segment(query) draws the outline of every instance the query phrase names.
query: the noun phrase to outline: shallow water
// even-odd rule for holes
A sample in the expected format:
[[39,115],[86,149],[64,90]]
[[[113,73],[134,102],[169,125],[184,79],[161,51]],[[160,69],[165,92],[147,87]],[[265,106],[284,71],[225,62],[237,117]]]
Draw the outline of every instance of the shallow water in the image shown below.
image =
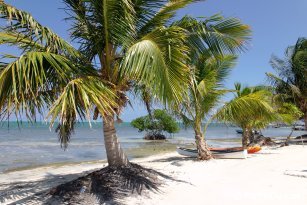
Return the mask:
[[[67,150],[65,152],[60,146],[58,140],[57,135],[54,131],[49,129],[48,125],[41,123],[37,123],[33,125],[24,122],[19,128],[16,122],[11,122],[9,130],[6,124],[0,127],[0,173],[6,171],[23,168],[40,166],[57,163],[69,163],[102,160],[106,158],[103,140],[101,123],[94,124],[90,129],[87,123],[79,123],[72,138]],[[129,158],[133,158],[147,156],[157,153],[166,152],[175,149],[177,145],[190,144],[194,142],[194,135],[192,129],[183,129],[178,133],[169,137],[167,141],[158,142],[146,141],[142,139],[144,133],[140,133],[129,125],[129,123],[124,123],[117,126],[118,134],[122,147],[128,153]],[[230,127],[223,124],[216,123],[209,126],[206,136],[209,145],[216,146],[236,146],[240,144],[240,139],[241,135],[236,134],[236,127]],[[270,137],[283,136],[287,136],[290,132],[290,128],[271,128],[263,130],[263,134]],[[297,136],[304,132],[295,131],[292,136]]]

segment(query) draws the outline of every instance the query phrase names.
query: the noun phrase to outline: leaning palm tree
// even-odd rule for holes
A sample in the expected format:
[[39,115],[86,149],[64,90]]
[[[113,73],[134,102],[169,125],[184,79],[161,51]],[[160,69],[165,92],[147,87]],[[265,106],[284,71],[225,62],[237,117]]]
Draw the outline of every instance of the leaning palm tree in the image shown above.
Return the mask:
[[281,59],[275,56],[271,57],[271,63],[272,67],[277,71],[277,75],[270,73],[266,73],[272,85],[275,89],[275,94],[279,95],[285,102],[289,103],[293,103],[302,111],[304,115],[305,125],[305,129],[307,130],[307,38],[299,38],[295,46],[288,47],[285,53],[285,58]]
[[206,143],[204,134],[202,130],[202,123],[205,119],[209,120],[209,115],[217,105],[221,97],[229,91],[224,89],[223,84],[224,80],[228,75],[231,69],[235,65],[236,57],[232,55],[218,56],[209,56],[208,53],[203,55],[197,60],[192,68],[193,73],[191,73],[191,77],[189,89],[189,97],[184,100],[178,108],[180,117],[187,126],[193,127],[195,133],[195,137],[198,153],[199,158],[203,160],[209,160],[212,156]]
[[[220,98],[227,92],[223,87],[223,82],[228,75],[230,70],[234,65],[236,58],[234,54],[243,50],[250,36],[250,31],[248,26],[243,24],[236,18],[231,18],[225,19],[219,15],[215,15],[211,17],[201,19],[201,24],[194,18],[187,16],[174,23],[189,31],[188,44],[190,48],[190,60],[188,64],[191,70],[188,96],[176,107],[177,113],[186,125],[193,127],[195,134],[195,139],[197,147],[199,159],[206,160],[212,158],[211,154],[205,140],[202,130],[202,122],[209,114],[218,103]],[[201,33],[201,37],[197,34]],[[207,31],[203,33],[200,31]]]
[[129,161],[120,146],[114,124],[114,117],[118,117],[128,101],[126,93],[132,89],[134,84],[145,84],[151,88],[151,92],[165,104],[174,101],[180,101],[186,89],[188,81],[188,67],[184,64],[188,59],[188,47],[184,44],[186,37],[186,31],[178,26],[167,26],[177,10],[193,2],[192,0],[172,1],[94,0],[85,1],[81,0],[64,0],[69,18],[72,22],[71,33],[71,38],[81,46],[77,50],[48,28],[43,26],[28,13],[17,9],[3,2],[0,3],[0,17],[10,22],[2,26],[0,36],[0,43],[18,47],[21,55],[17,56],[6,54],[0,68],[0,107],[1,117],[15,114],[18,119],[23,112],[31,122],[37,114],[43,114],[45,110],[50,110],[47,116],[52,125],[58,120],[57,130],[61,144],[66,148],[77,120],[90,120],[92,116],[103,118],[103,130],[106,150],[109,166],[129,166]]
[[247,149],[249,138],[251,137],[253,129],[261,129],[267,126],[271,122],[277,119],[276,114],[272,105],[272,94],[270,90],[263,86],[249,87],[243,87],[240,83],[236,83],[235,86],[234,98],[219,109],[214,117],[221,121],[230,122],[242,128],[243,132],[242,137],[242,146]]

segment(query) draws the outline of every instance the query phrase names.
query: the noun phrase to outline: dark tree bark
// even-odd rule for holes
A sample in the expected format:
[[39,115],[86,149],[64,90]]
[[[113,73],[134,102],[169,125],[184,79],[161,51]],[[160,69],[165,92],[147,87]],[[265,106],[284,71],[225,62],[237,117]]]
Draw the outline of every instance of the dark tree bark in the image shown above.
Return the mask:
[[247,149],[249,142],[250,132],[251,131],[247,129],[243,129],[242,139],[242,143],[243,149]]
[[115,116],[112,115],[108,116],[104,116],[103,119],[103,129],[105,146],[107,157],[108,162],[109,166],[121,166],[121,167],[125,166],[129,166],[129,162],[119,143],[114,124],[114,117]]

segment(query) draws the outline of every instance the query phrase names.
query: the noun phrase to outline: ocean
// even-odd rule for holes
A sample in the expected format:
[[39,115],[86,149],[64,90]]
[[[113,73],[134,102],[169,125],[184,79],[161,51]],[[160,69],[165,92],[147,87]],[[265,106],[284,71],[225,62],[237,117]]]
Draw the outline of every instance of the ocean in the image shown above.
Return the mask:
[[[59,143],[57,135],[53,129],[49,130],[49,125],[45,123],[37,123],[33,124],[25,123],[19,126],[16,122],[10,122],[8,129],[7,123],[3,123],[0,129],[0,172],[7,172],[15,170],[30,168],[48,165],[59,165],[73,163],[88,162],[106,159],[102,128],[102,122],[93,123],[91,129],[87,123],[78,123],[67,150],[63,150]],[[171,150],[175,150],[177,145],[191,145],[194,141],[194,134],[191,128],[186,129],[182,128],[180,132],[168,137],[167,141],[157,142],[143,140],[144,133],[137,132],[139,131],[131,127],[129,123],[123,123],[117,126],[117,132],[122,146],[130,159],[140,157],[148,156],[157,153],[166,152]],[[241,135],[236,133],[237,127],[227,126],[221,123],[212,123],[207,130],[206,137],[208,144],[212,146],[238,146],[241,142]],[[269,137],[287,137],[291,131],[290,128],[269,128],[262,131],[263,135]],[[292,136],[298,136],[304,132],[299,131],[295,131]]]

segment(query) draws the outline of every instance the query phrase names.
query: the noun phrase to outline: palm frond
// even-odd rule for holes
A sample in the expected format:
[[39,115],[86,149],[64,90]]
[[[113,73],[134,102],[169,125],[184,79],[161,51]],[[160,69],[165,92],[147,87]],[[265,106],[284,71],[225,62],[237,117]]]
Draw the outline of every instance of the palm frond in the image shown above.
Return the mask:
[[45,47],[39,43],[32,40],[32,39],[15,32],[0,32],[0,43],[1,45],[4,44],[11,46],[16,46],[24,51],[27,50],[31,50],[35,49],[37,51],[44,51],[45,49]]
[[[269,122],[271,122],[276,119],[273,108],[270,104],[270,100],[269,96],[272,94],[266,90],[263,90],[255,92],[251,92],[248,94],[243,94],[238,96],[229,102],[224,105],[221,109],[220,108],[214,117],[221,121],[234,123],[241,127],[246,127],[247,125],[252,126],[259,126],[254,128],[260,128]],[[261,121],[266,123],[257,123],[256,124],[257,120],[261,122]]]
[[170,22],[175,15],[178,10],[185,7],[190,4],[201,1],[202,0],[173,0],[169,1],[161,1],[161,3],[166,2],[163,6],[160,7],[158,12],[153,12],[152,16],[148,16],[148,21],[141,28],[139,32],[139,33],[144,34],[145,34],[151,31],[157,27],[166,26],[166,24],[170,23]]
[[28,52],[10,63],[5,65],[0,74],[0,109],[6,109],[9,111],[15,110],[17,118],[18,111],[25,111],[29,119],[35,115],[36,110],[42,112],[44,106],[48,106],[52,101],[52,99],[56,94],[57,89],[66,84],[69,79],[73,77],[73,75],[78,75],[78,71],[70,60],[61,55],[54,54],[46,52]]
[[28,41],[30,38],[34,45],[38,43],[45,46],[45,51],[53,52],[59,54],[63,54],[77,56],[79,55],[77,50],[76,50],[68,43],[49,29],[49,28],[43,26],[39,23],[28,13],[18,9],[3,2],[0,2],[0,18],[11,22],[1,29],[9,33],[19,34],[19,42],[24,36],[25,40],[23,41]]
[[198,58],[197,55],[208,51],[215,55],[222,55],[226,53],[234,54],[245,49],[250,37],[251,32],[249,26],[242,23],[239,19],[235,18],[225,18],[218,14],[208,18],[204,18],[199,20],[189,16],[186,16],[181,19],[173,24],[181,27],[189,31],[189,36],[188,40],[190,45],[190,47],[194,48],[193,52],[194,58]]
[[138,42],[129,49],[121,65],[121,70],[122,76],[129,75],[132,79],[139,80],[141,83],[146,84],[153,89],[152,90],[164,103],[168,102],[172,99],[179,102],[181,99],[187,87],[189,70],[186,64],[188,60],[187,54],[188,50],[184,43],[185,37],[185,31],[178,27],[172,27],[166,28],[162,27],[155,30],[142,38],[142,40]]
[[55,120],[59,118],[59,122],[57,130],[61,144],[66,148],[70,139],[70,137],[77,119],[86,120],[91,121],[92,111],[96,107],[101,115],[113,113],[116,106],[117,108],[116,97],[112,90],[105,85],[104,84],[99,77],[86,77],[75,79],[69,82],[57,99],[53,104],[47,116],[50,120],[51,126],[55,123]]

